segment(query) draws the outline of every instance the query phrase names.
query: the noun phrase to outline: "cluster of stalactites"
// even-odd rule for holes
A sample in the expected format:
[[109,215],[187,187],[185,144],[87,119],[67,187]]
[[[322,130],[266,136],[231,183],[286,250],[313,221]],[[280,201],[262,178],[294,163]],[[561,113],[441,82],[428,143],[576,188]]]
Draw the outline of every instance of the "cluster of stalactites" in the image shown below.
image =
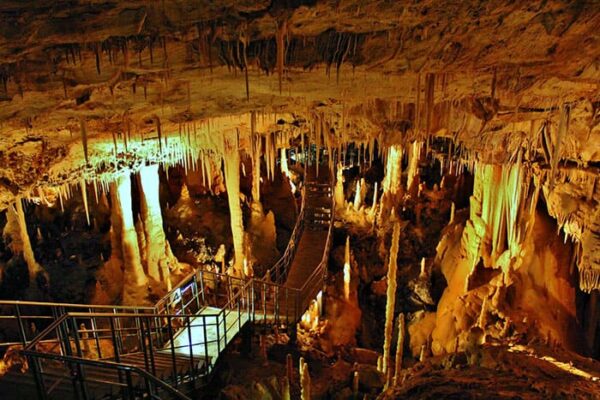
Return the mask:
[[520,157],[512,165],[496,165],[479,163],[475,164],[475,176],[473,194],[471,201],[470,218],[480,232],[484,248],[480,249],[486,266],[496,266],[498,258],[506,252],[509,259],[515,257],[519,254],[522,242],[533,227],[537,202],[540,186],[523,166]]
[[[549,214],[556,219],[559,227],[564,234],[565,241],[569,239],[575,243],[575,259],[579,272],[579,284],[582,291],[590,292],[595,289],[600,289],[600,207],[597,202],[600,197],[600,186],[598,182],[598,175],[592,171],[581,170],[573,168],[565,168],[554,171],[540,171],[539,180],[546,179],[543,189]],[[553,177],[552,181],[548,177],[549,173]]]

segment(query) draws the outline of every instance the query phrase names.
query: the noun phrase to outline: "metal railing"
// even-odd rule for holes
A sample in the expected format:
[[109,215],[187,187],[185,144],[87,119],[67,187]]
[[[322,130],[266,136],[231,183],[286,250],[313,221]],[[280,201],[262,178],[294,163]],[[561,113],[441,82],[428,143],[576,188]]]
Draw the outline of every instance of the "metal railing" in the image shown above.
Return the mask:
[[[3,345],[22,344],[36,381],[39,398],[44,399],[65,380],[69,380],[76,397],[86,399],[89,391],[97,390],[97,385],[111,385],[119,390],[123,398],[158,398],[156,394],[163,389],[180,400],[187,398],[175,388],[187,382],[194,383],[199,377],[208,375],[213,369],[217,357],[247,322],[265,325],[294,326],[323,287],[331,245],[334,214],[332,190],[327,195],[332,198],[327,237],[321,261],[300,289],[284,285],[306,223],[324,226],[323,219],[313,212],[308,215],[306,207],[310,183],[305,181],[301,210],[284,255],[267,273],[264,279],[243,279],[210,271],[198,270],[190,274],[152,307],[118,306],[104,306],[34,302],[0,301],[0,306],[14,309],[14,315],[0,317],[16,322],[20,339]],[[169,377],[162,380],[166,364]],[[137,357],[137,364],[131,364],[132,357]],[[327,184],[312,184],[319,187]],[[182,369],[182,364],[190,367]]]
[[268,281],[281,284],[285,282],[289,268],[295,256],[297,247],[303,233],[306,208],[307,192],[306,188],[307,184],[307,168],[305,168],[303,175],[302,198],[300,210],[297,216],[293,230],[285,250],[283,254],[277,262],[272,267],[267,270],[263,279],[268,280]]
[[150,313],[154,312],[154,307],[132,306],[92,305],[27,301],[16,301],[4,300],[0,302],[0,321],[7,337],[0,344],[0,355],[8,346],[21,345],[25,346],[29,343],[46,327],[59,317],[69,312],[84,312],[115,313],[129,312],[138,314]]

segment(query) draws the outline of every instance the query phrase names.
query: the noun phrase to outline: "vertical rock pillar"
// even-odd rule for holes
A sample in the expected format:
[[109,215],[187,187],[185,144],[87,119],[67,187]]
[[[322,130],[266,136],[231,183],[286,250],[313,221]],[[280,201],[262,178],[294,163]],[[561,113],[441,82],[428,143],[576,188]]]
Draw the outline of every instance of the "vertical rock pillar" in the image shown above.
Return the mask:
[[168,291],[171,289],[170,272],[170,267],[176,265],[177,261],[172,252],[163,229],[163,222],[160,205],[159,196],[159,182],[158,165],[149,165],[141,168],[139,174],[141,186],[141,211],[146,241],[146,267],[148,276],[157,281],[166,283]]
[[121,245],[123,260],[124,283],[123,290],[123,304],[141,304],[145,301],[146,297],[147,278],[144,272],[141,260],[137,234],[135,228],[132,209],[131,190],[131,182],[129,173],[125,173],[118,177],[115,183],[115,187],[117,192],[115,197],[116,203],[112,205],[115,209],[115,217],[119,219],[121,231]]
[[225,139],[223,159],[224,161],[225,179],[230,213],[230,220],[235,257],[234,264],[234,273],[238,276],[242,276],[243,272],[244,246],[244,233],[243,218],[240,200],[240,178],[239,174],[240,164],[240,158],[237,143],[237,137],[235,141]]

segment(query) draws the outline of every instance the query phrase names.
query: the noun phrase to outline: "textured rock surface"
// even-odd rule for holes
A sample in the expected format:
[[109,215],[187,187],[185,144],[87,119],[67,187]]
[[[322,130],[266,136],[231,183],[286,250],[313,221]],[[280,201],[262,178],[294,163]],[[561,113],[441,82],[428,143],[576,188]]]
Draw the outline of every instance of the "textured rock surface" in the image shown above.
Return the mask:
[[[115,165],[131,165],[137,157],[154,158],[158,116],[165,136],[180,132],[182,124],[199,128],[211,118],[254,110],[289,111],[309,119],[318,116],[338,135],[366,140],[386,131],[383,143],[427,132],[456,137],[491,160],[501,161],[520,145],[538,147],[542,136],[555,148],[561,104],[572,107],[568,137],[562,139],[558,154],[561,158],[585,163],[600,160],[597,86],[600,76],[597,55],[600,14],[594,2],[537,1],[517,4],[509,1],[412,2],[311,0],[282,2],[166,1],[150,4],[140,1],[59,2],[45,1],[4,2],[0,7],[0,75],[1,123],[0,155],[6,168],[1,171],[1,203],[11,202],[15,192],[28,192],[33,185],[65,182],[69,175],[86,169],[81,148],[80,120],[85,120],[92,167],[104,169],[93,155],[111,155]],[[276,34],[286,20],[284,38],[283,92],[279,93]],[[249,100],[247,96],[244,68],[248,66]],[[540,135],[541,127],[547,125],[549,134]]]

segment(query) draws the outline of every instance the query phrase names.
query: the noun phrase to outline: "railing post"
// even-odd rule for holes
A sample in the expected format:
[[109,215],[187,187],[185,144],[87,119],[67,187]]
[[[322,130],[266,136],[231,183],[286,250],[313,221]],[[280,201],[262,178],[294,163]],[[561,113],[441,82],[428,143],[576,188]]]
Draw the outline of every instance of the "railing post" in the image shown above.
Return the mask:
[[[118,341],[117,344],[120,348],[121,353],[122,352],[123,346],[122,336],[121,331],[121,326],[120,319],[117,317],[115,317],[115,321],[116,331]],[[113,314],[117,314],[117,312],[115,308],[113,308]]]
[[226,316],[226,312],[223,312],[224,333],[224,347],[226,347],[228,342],[227,341],[227,334],[228,330]]
[[[113,342],[113,350],[115,362],[119,363],[120,361],[119,347],[117,341],[116,331],[115,330],[114,315],[108,317],[110,326],[112,342]],[[117,373],[119,384],[123,384],[123,379],[122,374],[120,368]],[[123,387],[121,390],[124,399],[125,397],[125,389]]]
[[98,355],[98,358],[103,358],[102,356],[102,352],[100,344],[99,335],[97,326],[96,322],[96,318],[95,316],[91,318],[91,326],[92,332],[94,336]]
[[251,301],[251,306],[250,304],[251,310],[249,316],[250,319],[253,324],[255,320],[255,291],[254,284],[255,284],[254,280],[252,280],[251,285],[250,296],[249,301]]
[[280,287],[275,285],[274,309],[274,314],[275,322],[278,323],[279,321],[279,291]]
[[196,302],[197,310],[196,308],[196,313],[200,311],[200,304],[198,286],[198,282],[197,275],[196,273],[193,277],[195,293],[194,295]]
[[262,293],[263,313],[263,317],[264,325],[266,325],[267,313],[267,287],[266,283],[262,282],[263,288]]
[[148,353],[146,344],[144,328],[144,323],[142,320],[141,322],[139,317],[135,317],[136,321],[136,326],[138,339],[143,353],[144,361],[144,366],[146,371],[149,371],[150,364],[149,363]]
[[[79,384],[83,398],[85,400],[89,398],[86,385],[85,378],[82,365],[79,363],[77,363],[75,369],[76,367],[76,371],[73,378],[79,381]],[[78,357],[84,359],[81,347],[80,339],[78,331],[77,320],[73,317],[71,320],[71,324],[73,331],[73,337]],[[72,372],[74,368],[71,366]]]
[[153,384],[152,384],[148,378],[149,377],[144,377],[144,379],[147,395],[148,393],[148,398],[153,399],[157,396],[156,395]]
[[178,385],[177,372],[177,368],[175,352],[175,347],[171,316],[167,316],[168,332],[169,336],[169,340],[171,347],[172,368],[172,372],[173,380],[176,388]]
[[36,384],[36,388],[38,395],[38,400],[45,400],[47,397],[47,395],[45,387],[44,380],[41,370],[41,366],[39,358],[36,356],[27,356],[28,362],[31,367],[32,372]]
[[220,344],[220,329],[219,327],[220,323],[218,314],[215,318],[216,323],[217,339],[217,352],[219,355],[221,351]]
[[[211,372],[208,370],[209,366],[209,362],[211,362],[211,360],[209,360],[208,351],[208,340],[207,331],[206,320],[206,316],[202,315],[203,327],[204,347],[205,358],[205,362],[207,367],[207,372]],[[217,334],[217,338],[218,340],[218,336]]]
[[128,396],[130,400],[135,400],[135,394],[133,388],[133,382],[131,374],[131,371],[128,369],[125,370],[126,377]]
[[192,386],[194,381],[195,375],[195,370],[193,352],[193,345],[192,336],[191,325],[191,321],[189,316],[186,316],[186,321],[188,333],[189,354],[190,360],[190,373],[192,380]]
[[119,349],[116,333],[114,319],[113,317],[109,317],[109,321],[111,332],[112,339],[113,343],[113,350],[116,363],[120,362],[120,358]]
[[148,343],[147,347],[149,350],[150,363],[151,367],[151,371],[153,375],[156,375],[156,369],[154,355],[154,346],[152,336],[152,330],[151,326],[152,320],[154,318],[148,318],[146,321],[147,329],[147,333]]
[[201,289],[202,301],[202,305],[206,305],[205,294],[204,275],[204,271],[201,269],[199,269],[198,274],[199,274]]
[[21,341],[22,341],[24,347],[27,346],[27,337],[22,317],[20,311],[20,309],[19,304],[15,304],[15,312],[17,319],[19,328],[19,332],[21,337]]

